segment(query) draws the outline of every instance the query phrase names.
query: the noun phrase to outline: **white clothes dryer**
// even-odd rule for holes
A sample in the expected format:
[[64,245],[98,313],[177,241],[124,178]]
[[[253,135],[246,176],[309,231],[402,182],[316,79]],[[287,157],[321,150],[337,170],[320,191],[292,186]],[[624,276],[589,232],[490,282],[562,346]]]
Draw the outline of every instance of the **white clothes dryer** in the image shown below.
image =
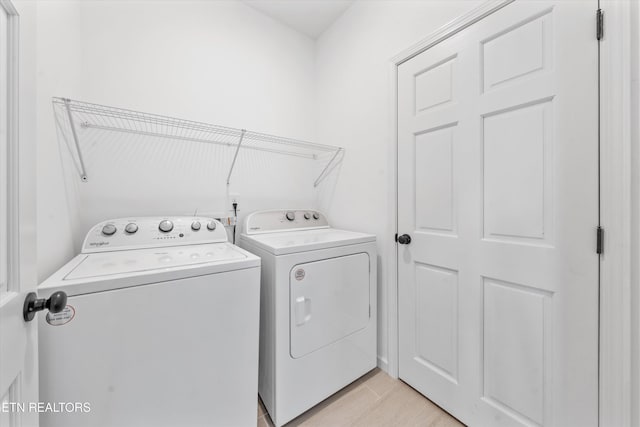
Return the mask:
[[41,425],[49,427],[62,426],[206,426],[210,425],[239,426],[255,425],[257,400],[260,258],[229,243],[223,225],[213,219],[199,217],[178,217],[173,218],[137,218],[110,220],[94,226],[86,236],[81,253],[40,285],[38,291],[42,298],[61,290],[68,295],[67,306],[62,312],[39,317],[40,401],[53,403],[64,402],[88,404],[75,411],[41,413]]
[[259,394],[276,427],[286,423],[376,367],[376,236],[331,228],[324,214],[311,210],[274,210],[251,213],[246,219],[238,245],[262,258],[261,292]]

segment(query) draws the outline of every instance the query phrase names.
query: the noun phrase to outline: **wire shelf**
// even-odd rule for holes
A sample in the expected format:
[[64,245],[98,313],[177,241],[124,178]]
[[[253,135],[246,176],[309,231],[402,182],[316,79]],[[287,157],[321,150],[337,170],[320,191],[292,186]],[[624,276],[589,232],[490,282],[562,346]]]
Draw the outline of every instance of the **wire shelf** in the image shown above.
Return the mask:
[[314,182],[314,187],[318,186],[329,174],[340,160],[344,152],[344,148],[292,139],[256,132],[148,113],[84,102],[58,97],[52,99],[54,110],[58,112],[56,120],[64,117],[70,138],[65,137],[82,181],[88,181],[88,177],[81,145],[82,130],[93,129],[104,131],[134,134],[180,141],[215,144],[230,147],[234,152],[227,177],[227,186],[229,184],[240,150],[254,150],[298,157],[323,162],[324,166],[321,173]]

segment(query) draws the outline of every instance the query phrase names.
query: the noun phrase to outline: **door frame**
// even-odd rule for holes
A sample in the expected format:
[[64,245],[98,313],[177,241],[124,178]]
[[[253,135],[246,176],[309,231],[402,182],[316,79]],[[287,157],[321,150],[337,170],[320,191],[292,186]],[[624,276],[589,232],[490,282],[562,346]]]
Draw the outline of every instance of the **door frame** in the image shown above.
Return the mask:
[[634,200],[632,181],[632,168],[637,167],[632,160],[631,119],[631,60],[630,55],[632,15],[630,2],[610,0],[598,0],[604,13],[604,36],[600,44],[600,141],[601,223],[605,230],[604,249],[600,266],[600,426],[631,426],[631,334],[633,330],[631,321],[632,301],[631,295],[632,243],[632,225],[638,223],[638,218],[632,218],[632,204]]
[[[631,136],[630,72],[631,62],[628,55],[631,37],[631,12],[629,3],[612,0],[598,0],[605,14],[605,35],[600,44],[600,108],[602,113],[600,117],[600,179],[602,191],[600,201],[602,212],[601,225],[605,230],[605,251],[600,260],[600,307],[599,311],[600,333],[599,370],[599,425],[627,427],[631,425],[631,385],[629,381],[631,373],[631,239],[632,221],[638,222],[638,218],[631,218],[631,204],[635,201],[631,191],[632,187]],[[489,0],[476,8],[446,24],[424,39],[391,58],[389,68],[391,101],[390,120],[391,124],[388,151],[390,177],[388,190],[390,219],[384,244],[391,255],[387,274],[388,292],[388,360],[381,363],[392,377],[397,378],[399,370],[398,273],[398,247],[393,236],[398,232],[398,170],[397,163],[398,133],[397,103],[398,66],[516,0]],[[595,37],[596,9],[594,11],[594,41]]]

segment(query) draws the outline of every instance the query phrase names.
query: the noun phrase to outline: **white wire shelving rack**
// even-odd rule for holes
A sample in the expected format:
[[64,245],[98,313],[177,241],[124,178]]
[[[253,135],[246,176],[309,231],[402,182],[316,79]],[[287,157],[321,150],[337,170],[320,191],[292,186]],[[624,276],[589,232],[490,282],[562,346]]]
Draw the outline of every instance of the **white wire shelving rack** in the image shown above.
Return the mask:
[[94,129],[118,133],[127,133],[179,141],[214,144],[230,147],[234,152],[227,176],[227,185],[229,185],[240,150],[253,150],[291,156],[323,162],[324,166],[313,184],[316,188],[329,174],[340,160],[344,152],[344,148],[292,139],[241,129],[227,127],[177,118],[73,100],[66,98],[52,97],[53,105],[66,120],[72,142],[69,146],[75,151],[74,160],[82,181],[87,182],[89,178],[84,159],[81,141],[83,129]]

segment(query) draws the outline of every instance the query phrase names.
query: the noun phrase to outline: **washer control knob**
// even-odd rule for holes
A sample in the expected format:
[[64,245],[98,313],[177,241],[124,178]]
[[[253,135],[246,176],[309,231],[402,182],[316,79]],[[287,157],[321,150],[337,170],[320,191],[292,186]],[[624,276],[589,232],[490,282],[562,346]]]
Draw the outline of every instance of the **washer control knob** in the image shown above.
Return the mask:
[[216,222],[214,221],[209,221],[207,224],[207,229],[211,231],[214,231],[216,228]]
[[295,220],[295,212],[291,211],[290,211],[285,214],[287,220],[291,221]]
[[139,228],[137,224],[133,223],[128,223],[125,228],[125,232],[129,234],[133,234],[137,232]]
[[305,220],[309,220],[311,217],[309,213],[307,212],[308,213],[304,213],[304,218]]
[[315,212],[314,211],[313,216],[314,220],[318,220],[320,217],[319,213]]
[[166,233],[172,231],[174,226],[171,220],[164,220],[159,223],[159,230]]
[[191,225],[191,229],[195,231],[196,231],[200,230],[201,226],[201,223],[198,221],[194,221]]
[[107,236],[110,236],[116,233],[117,229],[115,225],[110,223],[105,225],[104,225],[102,229],[102,233]]

